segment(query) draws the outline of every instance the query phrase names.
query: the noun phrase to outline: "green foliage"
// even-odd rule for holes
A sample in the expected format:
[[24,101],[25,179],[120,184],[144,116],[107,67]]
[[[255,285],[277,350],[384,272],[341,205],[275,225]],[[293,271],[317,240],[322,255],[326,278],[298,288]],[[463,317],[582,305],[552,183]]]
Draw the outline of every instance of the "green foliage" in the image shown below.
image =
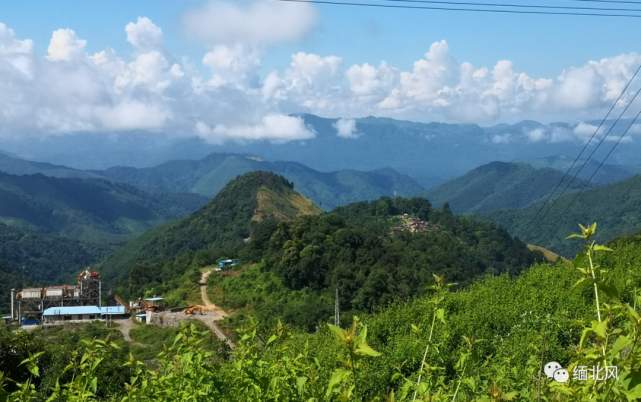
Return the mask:
[[[183,326],[179,332],[141,327],[141,332],[131,334],[139,341],[165,343],[175,337],[156,357],[157,363],[149,367],[131,356],[127,359],[111,341],[82,342],[82,350],[72,351],[59,382],[44,390],[38,379],[49,370],[40,335],[4,330],[0,351],[21,351],[7,367],[13,370],[10,376],[1,368],[0,389],[10,401],[35,401],[51,394],[53,400],[82,401],[207,401],[324,401],[529,401],[539,399],[549,401],[631,401],[641,399],[641,355],[638,346],[641,341],[641,319],[634,304],[641,301],[634,291],[641,286],[639,274],[629,266],[629,260],[614,257],[620,252],[636,261],[641,257],[640,239],[620,239],[614,253],[600,253],[606,249],[591,240],[596,228],[593,224],[578,235],[589,241],[575,268],[562,264],[534,266],[517,277],[487,277],[467,288],[452,292],[442,276],[435,278],[431,294],[411,300],[397,301],[379,312],[354,319],[349,330],[327,325],[314,335],[299,333],[278,322],[269,330],[261,330],[251,318],[239,329],[237,346],[229,356],[205,346],[207,336],[194,325]],[[619,379],[577,381],[573,377],[574,367],[618,366]],[[542,362],[557,361],[571,373],[567,384],[539,377]],[[613,288],[623,287],[616,293],[599,291],[600,309],[592,286],[571,289],[577,281],[586,275]],[[105,361],[120,362],[121,372],[106,371]],[[122,381],[112,376],[124,374],[131,370]],[[6,381],[12,376],[18,379],[16,383]],[[600,310],[603,320],[594,319]]]

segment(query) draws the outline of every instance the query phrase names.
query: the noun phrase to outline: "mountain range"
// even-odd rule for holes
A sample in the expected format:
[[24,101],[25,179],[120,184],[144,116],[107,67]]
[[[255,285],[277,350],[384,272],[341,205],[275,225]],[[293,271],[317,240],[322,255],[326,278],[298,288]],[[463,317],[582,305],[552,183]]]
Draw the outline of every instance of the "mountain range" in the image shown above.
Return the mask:
[[[153,167],[171,160],[200,159],[212,153],[231,153],[257,156],[265,160],[297,162],[317,171],[327,172],[351,169],[361,171],[370,171],[389,167],[416,180],[426,189],[460,176],[472,169],[492,161],[510,161],[549,157],[553,155],[578,155],[584,146],[585,133],[592,129],[589,125],[562,123],[543,124],[532,121],[486,127],[470,124],[420,123],[373,117],[355,119],[355,130],[348,136],[339,136],[336,127],[337,119],[322,118],[314,115],[299,115],[309,129],[315,133],[315,138],[303,141],[277,142],[263,141],[210,144],[197,137],[173,136],[168,133],[138,133],[78,134],[66,136],[50,136],[27,141],[17,138],[0,138],[0,148],[24,159],[35,160],[82,169],[103,170],[114,166]],[[628,141],[611,155],[606,163],[619,166],[637,166],[641,143],[628,136]],[[601,162],[613,144],[608,140],[594,155],[595,160]],[[620,129],[616,127],[610,136],[618,136]],[[590,153],[594,146],[590,145],[586,150]],[[621,128],[629,122],[620,121]]]
[[210,199],[214,196],[232,179],[249,172],[259,170],[273,172],[282,175],[295,184],[297,190],[328,211],[339,205],[345,205],[351,202],[376,199],[385,195],[395,195],[406,196],[420,192],[424,188],[413,179],[390,168],[385,168],[364,172],[353,170],[345,170],[329,172],[320,172],[296,162],[270,162],[251,155],[221,154],[211,154],[199,160],[182,160],[170,161],[150,168],[114,167],[104,170],[85,171],[59,165],[21,160],[0,154],[0,171],[19,175],[39,173],[49,176],[67,178],[74,177],[92,179],[101,178],[113,181],[128,183],[148,191],[159,189],[172,192],[200,194]]

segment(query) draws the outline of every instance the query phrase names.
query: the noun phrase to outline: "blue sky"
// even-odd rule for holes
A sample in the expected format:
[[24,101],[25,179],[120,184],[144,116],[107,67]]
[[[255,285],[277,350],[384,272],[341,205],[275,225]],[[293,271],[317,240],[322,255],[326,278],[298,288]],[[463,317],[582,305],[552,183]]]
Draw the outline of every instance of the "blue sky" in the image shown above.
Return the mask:
[[[588,61],[638,51],[641,37],[640,19],[525,15],[413,10],[321,5],[314,5],[321,15],[319,26],[310,33],[306,40],[271,46],[263,62],[265,70],[288,67],[291,54],[301,51],[323,55],[340,55],[347,65],[367,63],[376,64],[384,60],[397,67],[406,70],[427,51],[433,42],[445,39],[450,45],[453,54],[459,61],[468,61],[477,66],[492,66],[500,59],[510,59],[520,71],[525,71],[532,77],[555,77],[565,68],[580,65]],[[35,0],[28,2],[0,2],[0,20],[15,31],[18,37],[34,39],[38,53],[45,54],[52,31],[62,28],[69,28],[88,41],[87,51],[94,53],[110,46],[125,56],[132,49],[125,40],[124,26],[140,16],[148,17],[165,32],[165,38],[169,51],[177,55],[188,54],[195,59],[202,58],[203,46],[186,39],[181,31],[179,17],[181,12],[203,2],[180,0],[154,0],[94,2],[68,0],[57,2]],[[587,4],[568,1],[547,1],[536,3],[547,5],[582,6]],[[523,1],[510,0],[511,4],[529,4]],[[598,3],[594,6],[608,7]]]
[[[354,127],[349,119],[371,115],[413,120],[489,125],[526,119],[578,122],[604,115],[641,61],[639,54],[640,19],[526,15],[392,9],[288,3],[265,0],[229,1],[146,0],[97,2],[36,0],[28,2],[0,2],[0,56],[0,106],[15,111],[0,117],[0,133],[61,133],[142,130],[170,131],[184,135],[197,135],[214,142],[236,139],[302,140],[314,135],[288,114],[302,112],[347,119],[342,127]],[[607,7],[607,4],[557,0],[536,4]],[[620,104],[621,108],[632,98],[628,93]]]

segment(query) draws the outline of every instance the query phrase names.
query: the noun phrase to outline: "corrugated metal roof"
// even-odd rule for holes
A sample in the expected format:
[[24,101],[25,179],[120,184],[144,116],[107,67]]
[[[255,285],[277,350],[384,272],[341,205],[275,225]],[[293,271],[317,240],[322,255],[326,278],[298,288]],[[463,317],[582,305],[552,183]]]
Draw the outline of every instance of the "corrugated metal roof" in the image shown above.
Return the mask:
[[89,314],[100,315],[101,311],[100,307],[96,306],[75,306],[71,307],[54,307],[46,309],[43,313],[43,316],[47,316],[66,315]]
[[122,306],[106,306],[101,308],[103,316],[104,315],[121,314],[125,314],[126,312],[125,308]]
[[136,317],[146,317],[146,314],[137,314]]
[[43,288],[25,288],[27,289],[23,289],[22,292],[41,292]]
[[157,297],[153,298],[149,298],[145,299],[147,301],[158,301],[165,300],[165,298]]

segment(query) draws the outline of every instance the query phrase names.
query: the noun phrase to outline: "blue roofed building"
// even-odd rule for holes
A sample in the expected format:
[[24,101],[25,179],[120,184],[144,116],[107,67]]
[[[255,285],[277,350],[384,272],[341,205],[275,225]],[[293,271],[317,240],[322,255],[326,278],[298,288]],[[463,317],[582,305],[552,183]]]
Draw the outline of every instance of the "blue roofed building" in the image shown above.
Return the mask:
[[125,310],[125,306],[106,306],[102,307],[94,306],[70,306],[68,307],[54,307],[47,309],[43,312],[43,320],[45,324],[52,324],[68,322],[103,320],[108,317],[111,319],[116,318],[126,318],[128,315]]

